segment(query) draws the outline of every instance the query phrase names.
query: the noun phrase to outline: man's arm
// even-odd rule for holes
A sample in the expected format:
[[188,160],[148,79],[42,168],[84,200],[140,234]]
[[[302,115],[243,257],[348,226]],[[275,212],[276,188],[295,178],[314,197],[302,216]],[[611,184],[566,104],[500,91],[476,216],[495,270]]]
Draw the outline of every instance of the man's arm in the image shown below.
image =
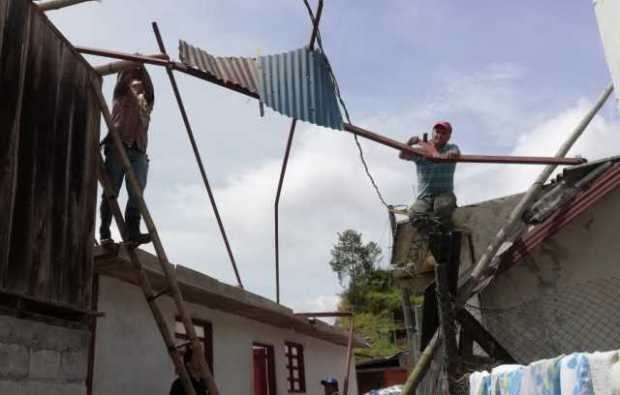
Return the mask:
[[[408,160],[410,161],[415,159],[417,155],[408,152],[402,151],[400,151],[399,156],[399,158],[404,160]],[[406,143],[407,145],[412,146],[419,143],[420,141],[419,137],[415,136],[412,136]]]
[[458,147],[459,146],[453,145],[446,151],[442,153],[435,154],[434,156],[435,158],[444,159],[455,159],[459,157],[460,155],[460,151]]

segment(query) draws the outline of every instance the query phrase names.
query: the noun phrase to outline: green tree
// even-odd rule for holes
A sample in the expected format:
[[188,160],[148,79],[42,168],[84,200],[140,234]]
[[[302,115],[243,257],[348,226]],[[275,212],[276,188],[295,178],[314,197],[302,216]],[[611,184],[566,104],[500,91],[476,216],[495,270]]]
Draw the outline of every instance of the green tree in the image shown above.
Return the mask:
[[350,303],[359,302],[366,284],[371,281],[376,269],[376,264],[381,258],[381,248],[374,242],[362,243],[362,234],[352,229],[348,229],[343,232],[338,234],[338,241],[331,251],[331,256],[330,265],[333,271],[337,273],[340,284],[346,288],[346,292]]
[[[337,275],[343,290],[339,307],[340,311],[353,311],[356,333],[368,340],[371,348],[357,351],[372,357],[386,357],[403,350],[404,346],[396,344],[394,335],[403,325],[394,318],[402,315],[398,290],[392,286],[390,272],[376,267],[381,258],[381,250],[375,242],[364,243],[360,233],[351,229],[338,234],[338,239],[331,252],[330,266]],[[348,325],[347,319],[337,322],[343,326]]]

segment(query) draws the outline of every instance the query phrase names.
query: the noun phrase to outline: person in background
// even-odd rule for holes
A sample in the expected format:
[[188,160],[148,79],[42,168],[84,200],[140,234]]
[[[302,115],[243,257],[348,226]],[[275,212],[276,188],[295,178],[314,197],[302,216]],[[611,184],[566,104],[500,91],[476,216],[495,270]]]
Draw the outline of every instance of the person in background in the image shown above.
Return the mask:
[[[206,383],[201,377],[201,372],[199,366],[198,356],[192,350],[190,346],[188,346],[183,356],[183,361],[191,379],[196,395],[208,395],[208,391]],[[180,378],[178,376],[172,384],[169,394],[172,395],[185,395],[186,393]]]
[[[147,155],[148,133],[150,117],[154,104],[154,91],[150,76],[143,65],[139,65],[119,72],[113,96],[112,122],[121,139],[127,155],[142,190],[146,187],[149,159]],[[140,233],[140,223],[141,217],[138,205],[138,199],[126,179],[128,199],[125,211],[126,235],[126,240],[140,244],[150,242],[150,235]],[[111,140],[108,135],[103,141],[105,160],[104,164],[105,170],[115,197],[117,198],[126,173]],[[112,213],[107,201],[102,197],[100,209],[101,220],[100,229],[100,240],[102,246],[112,243],[110,228]]]
[[338,395],[339,393],[338,382],[335,378],[331,377],[329,377],[321,381],[322,386],[323,384],[324,390],[324,394],[327,395]]

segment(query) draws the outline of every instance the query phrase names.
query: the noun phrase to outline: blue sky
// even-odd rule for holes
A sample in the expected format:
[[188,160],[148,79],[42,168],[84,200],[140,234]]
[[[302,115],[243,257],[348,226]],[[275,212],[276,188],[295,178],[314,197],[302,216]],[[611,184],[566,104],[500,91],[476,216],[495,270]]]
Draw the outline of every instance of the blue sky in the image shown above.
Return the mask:
[[[326,0],[321,26],[323,40],[354,122],[400,140],[427,131],[436,119],[449,119],[455,127],[453,139],[465,154],[552,154],[610,81],[591,1],[567,0],[555,3],[527,0],[517,2],[440,0],[380,1]],[[367,182],[350,135],[300,123],[281,200],[282,302],[299,310],[333,310],[340,287],[328,266],[329,252],[337,233],[352,227],[383,246],[386,266],[391,248],[387,214]],[[260,119],[256,101],[187,76],[177,76],[246,288],[267,297],[274,298],[273,200],[290,120],[270,111]],[[306,45],[311,28],[302,0],[240,1],[105,0],[47,14],[73,44],[145,54],[158,52],[149,22],[158,21],[169,52],[175,59],[178,38],[218,55],[245,56],[283,52]],[[156,92],[149,151],[151,166],[146,196],[172,261],[201,271],[233,284],[234,279],[164,71],[151,66]],[[541,169],[537,167],[462,164],[457,167],[457,192],[461,205],[522,191]],[[415,189],[413,164],[397,160],[397,151],[364,142],[369,164],[387,200],[395,204],[411,203]],[[572,152],[594,159],[620,152],[617,106],[610,101]],[[107,77],[104,88],[110,99],[113,77]],[[89,57],[94,65],[106,60]]]

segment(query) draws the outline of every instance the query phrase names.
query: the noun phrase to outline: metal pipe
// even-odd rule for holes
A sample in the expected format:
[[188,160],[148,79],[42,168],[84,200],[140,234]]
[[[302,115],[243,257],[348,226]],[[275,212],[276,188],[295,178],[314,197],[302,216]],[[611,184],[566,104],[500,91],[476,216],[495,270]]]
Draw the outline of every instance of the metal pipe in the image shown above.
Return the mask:
[[[274,242],[275,248],[275,265],[276,287],[276,303],[280,303],[279,259],[279,202],[285,174],[287,168],[290,151],[296,126],[297,120],[293,119],[291,123],[289,134],[278,184],[274,206],[274,226],[275,238]],[[312,16],[311,10],[309,10],[313,23],[313,29],[308,48],[313,49],[318,33],[318,29],[323,7],[323,0],[319,0],[316,18]]]
[[346,365],[345,375],[343,384],[343,388],[342,395],[348,395],[349,380],[351,365],[353,344],[353,340],[354,318],[351,316],[350,321],[348,340],[347,346]]
[[352,312],[309,312],[307,313],[295,313],[295,315],[303,317],[350,317],[352,316]]
[[410,289],[402,288],[400,293],[401,303],[401,307],[403,311],[403,314],[407,338],[407,349],[409,354],[408,359],[408,369],[412,368],[415,361],[415,332],[414,317],[412,313],[413,310],[410,299],[411,295]]
[[[89,1],[95,1],[93,0],[48,0],[50,1],[36,3],[39,8],[40,9],[45,12],[48,11],[55,10],[75,5],[81,3]],[[98,1],[100,0],[95,0]]]
[[[221,218],[207,176],[192,130],[186,110],[184,105],[174,76],[170,67],[167,67],[166,70],[176,98],[191,145],[206,189],[209,197],[212,208],[215,214],[216,218],[228,255],[233,267],[239,286],[244,289],[240,276]],[[152,27],[162,54],[167,55],[157,24],[153,21]]]
[[275,264],[276,276],[276,302],[280,304],[280,294],[279,271],[279,202],[285,174],[287,167],[292,142],[296,126],[297,120],[293,118],[290,128],[289,135],[285,152],[278,184],[274,206],[275,226],[275,256],[276,260]]
[[85,47],[76,46],[75,49],[80,53],[90,55],[112,58],[137,62],[147,64],[167,67],[171,62],[166,54],[159,54],[158,57],[154,57],[146,55],[136,54],[130,54],[121,52]]
[[[542,189],[543,185],[556,168],[556,165],[552,165],[546,166],[528,190],[512,212],[506,224],[502,227],[493,240],[474,268],[469,277],[459,292],[459,302],[464,303],[471,295],[477,291],[476,288],[480,286],[483,280],[483,275],[488,268],[495,264],[497,252],[506,241],[513,242],[522,223],[522,214],[531,204],[539,194]],[[556,153],[556,157],[560,158],[564,157],[576,141],[585,130],[594,117],[607,100],[613,90],[613,83],[610,83],[605,89],[593,107],[584,117]]]
[[451,159],[432,158],[425,150],[419,148],[415,148],[403,143],[351,124],[345,122],[344,130],[359,136],[389,147],[412,154],[418,155],[437,162],[459,162],[482,163],[500,163],[507,164],[511,163],[518,164],[550,164],[575,165],[584,163],[586,159],[580,158],[535,157],[523,156],[498,156],[476,155],[461,155],[457,158]]
[[[123,60],[121,61],[113,62],[97,66],[94,67],[94,70],[100,75],[104,76],[117,73],[124,70],[133,68],[142,64],[141,62],[132,61],[128,60]],[[164,55],[158,54],[153,55],[146,55],[150,58],[158,58],[162,59]]]

